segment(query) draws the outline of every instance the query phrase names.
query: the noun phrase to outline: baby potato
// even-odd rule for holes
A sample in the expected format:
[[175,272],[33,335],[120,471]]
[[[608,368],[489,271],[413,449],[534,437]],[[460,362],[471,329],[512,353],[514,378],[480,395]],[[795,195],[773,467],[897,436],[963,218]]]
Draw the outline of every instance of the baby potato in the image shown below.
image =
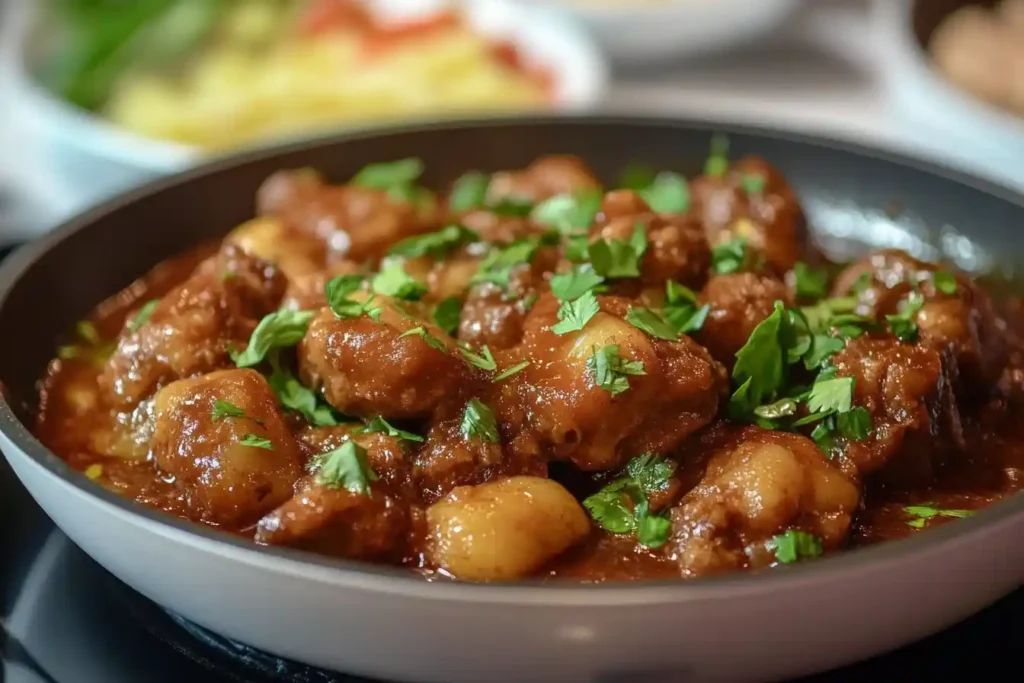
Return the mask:
[[622,319],[601,311],[595,315],[577,335],[568,352],[569,357],[586,360],[593,354],[595,348],[599,349],[609,345],[618,345],[622,355],[633,360],[655,360],[653,347],[644,332]]
[[557,482],[539,477],[519,476],[475,486],[458,487],[427,510],[428,534],[427,558],[430,563],[461,579],[477,581],[513,580],[527,576],[586,536],[590,527],[586,514],[572,495]]

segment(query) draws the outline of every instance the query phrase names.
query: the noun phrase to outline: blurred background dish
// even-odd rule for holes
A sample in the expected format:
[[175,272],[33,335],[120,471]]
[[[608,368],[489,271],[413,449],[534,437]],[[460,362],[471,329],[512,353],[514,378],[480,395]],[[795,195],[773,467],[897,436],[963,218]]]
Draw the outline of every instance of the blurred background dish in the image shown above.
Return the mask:
[[13,84],[17,118],[40,137],[43,149],[77,196],[73,204],[84,205],[129,185],[189,166],[204,155],[337,129],[407,118],[454,117],[483,111],[576,110],[599,102],[606,82],[605,60],[584,32],[552,11],[503,0],[469,0],[456,4],[425,0],[150,0],[129,5],[113,0],[51,0],[22,6],[20,40],[15,53]]
[[741,44],[782,24],[800,2],[794,0],[523,0],[532,4],[558,6],[588,27],[607,51],[612,60],[621,63],[642,63],[701,54]]

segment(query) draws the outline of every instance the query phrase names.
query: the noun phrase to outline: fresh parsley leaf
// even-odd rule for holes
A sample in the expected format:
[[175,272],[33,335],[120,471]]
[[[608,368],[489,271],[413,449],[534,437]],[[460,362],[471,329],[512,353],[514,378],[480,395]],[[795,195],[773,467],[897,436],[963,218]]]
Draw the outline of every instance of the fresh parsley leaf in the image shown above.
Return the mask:
[[212,420],[217,421],[229,418],[240,418],[245,417],[245,411],[230,402],[219,399],[216,399],[212,409]]
[[406,158],[396,161],[370,164],[364,167],[351,179],[350,184],[375,189],[389,190],[393,188],[411,185],[419,179],[424,170],[423,162],[417,158]]
[[239,442],[240,445],[268,450],[274,450],[272,442],[268,439],[252,433],[246,433]]
[[474,398],[467,403],[461,424],[461,431],[464,437],[469,438],[476,436],[491,442],[497,443],[500,439],[495,416],[491,408],[478,399]]
[[964,518],[972,516],[977,511],[964,509],[944,509],[938,508],[928,502],[920,505],[905,506],[904,510],[909,519],[906,524],[913,528],[924,528],[930,519],[937,517]]
[[438,231],[406,238],[392,246],[388,252],[389,255],[410,258],[429,256],[435,259],[442,259],[453,251],[465,245],[480,241],[480,236],[475,231],[458,224],[450,224]]
[[493,247],[481,263],[476,274],[470,280],[471,284],[490,282],[506,290],[510,283],[511,272],[515,267],[530,263],[539,248],[550,241],[545,237],[520,238],[504,247]]
[[667,459],[663,456],[650,453],[646,453],[631,459],[627,465],[627,472],[645,494],[650,494],[665,490],[676,468],[675,462]]
[[459,350],[468,363],[480,369],[488,372],[492,372],[496,370],[497,366],[496,362],[488,346],[482,346],[482,354],[477,354],[467,345],[460,345]]
[[667,541],[671,528],[670,521],[664,516],[650,513],[647,495],[665,489],[675,469],[673,462],[652,454],[645,454],[632,459],[627,466],[627,474],[603,487],[600,491],[586,498],[582,503],[593,519],[603,528],[613,533],[623,534],[636,532],[638,543],[653,548],[658,547]]
[[746,194],[751,195],[761,195],[764,191],[766,184],[766,178],[760,174],[753,174],[745,173],[741,176],[740,183],[741,187]]
[[919,328],[915,320],[916,315],[924,305],[924,300],[921,294],[912,292],[902,306],[901,311],[897,314],[886,315],[886,320],[894,336],[903,341],[914,341],[917,337]]
[[497,375],[493,379],[494,382],[500,382],[518,373],[530,365],[530,361],[523,361],[508,368]]
[[600,306],[592,291],[587,291],[577,299],[563,302],[558,309],[557,315],[560,322],[552,326],[551,330],[556,334],[563,335],[570,332],[582,330],[589,320],[600,311]]
[[618,187],[628,189],[639,191],[647,188],[654,183],[656,176],[654,169],[649,166],[642,164],[629,164],[623,170],[618,181]]
[[958,284],[955,276],[947,271],[938,270],[932,274],[933,285],[938,292],[948,295],[953,295],[957,293]]
[[722,275],[729,274],[740,271],[744,267],[747,258],[746,251],[746,238],[741,237],[718,244],[712,248],[712,266],[716,273]]
[[609,345],[599,349],[595,349],[592,356],[588,358],[586,366],[593,378],[594,384],[615,396],[629,389],[628,375],[645,375],[643,362],[637,361],[627,361],[621,357],[619,345]]
[[838,448],[836,442],[834,433],[835,427],[833,416],[827,416],[819,422],[812,431],[811,438],[818,446],[821,451],[831,458]]
[[532,212],[534,205],[529,199],[512,196],[507,196],[501,198],[494,202],[488,202],[487,207],[493,214],[512,217],[528,217]]
[[240,353],[233,353],[232,357],[239,368],[252,367],[261,363],[272,349],[295,346],[305,335],[311,320],[315,316],[315,311],[294,311],[282,309],[269,314],[262,319],[251,335],[246,349]]
[[598,239],[588,244],[588,252],[594,270],[598,275],[608,278],[631,278],[640,276],[640,263],[648,245],[645,228],[643,224],[639,222],[634,227],[634,232],[629,240],[614,239],[610,240]]
[[636,530],[637,524],[630,502],[630,498],[621,485],[613,489],[614,484],[605,487],[596,493],[584,499],[583,504],[593,519],[604,529],[612,533],[623,534],[631,533]]
[[447,348],[443,341],[428,332],[424,326],[417,326],[406,331],[398,336],[399,339],[407,337],[416,336],[420,337],[429,347],[442,352],[447,352]]
[[783,344],[785,323],[788,319],[783,302],[775,301],[773,313],[756,326],[745,344],[736,354],[736,361],[732,374],[733,382],[739,387],[734,393],[730,403],[731,410],[735,413],[744,414],[750,412],[756,407],[774,399],[774,395],[781,387],[785,377],[786,349]]
[[281,365],[279,358],[272,355],[269,359],[271,363],[272,371],[267,380],[269,385],[276,395],[280,404],[285,408],[299,413],[311,424],[315,426],[333,426],[339,423],[331,407],[321,402],[313,391],[304,385],[286,368]]
[[629,323],[655,338],[671,341],[678,341],[679,337],[676,327],[658,312],[652,309],[644,307],[634,307],[629,309],[625,319]]
[[873,428],[872,417],[865,407],[855,407],[847,412],[839,413],[836,417],[836,427],[841,435],[851,440],[858,441],[862,441],[868,438]]
[[645,503],[642,508],[638,505],[637,521],[638,519],[637,540],[639,544],[652,549],[657,548],[665,544],[670,536],[671,528],[671,522],[669,518],[663,515],[650,513],[646,508]]
[[138,331],[150,318],[153,312],[159,303],[159,299],[153,299],[148,301],[142,306],[138,312],[128,323],[128,330],[133,333]]
[[83,320],[76,323],[76,331],[78,335],[82,340],[91,345],[99,345],[102,341],[101,337],[97,329],[93,323],[87,320]]
[[814,370],[821,366],[836,353],[842,350],[845,346],[845,342],[840,338],[822,334],[817,334],[811,337],[811,345],[803,356],[805,368],[809,370]]
[[775,420],[796,415],[798,406],[798,402],[791,398],[785,398],[772,403],[756,407],[753,412],[758,417],[768,420]]
[[364,426],[356,430],[357,433],[382,433],[397,438],[415,442],[422,442],[426,439],[420,435],[396,428],[384,419],[383,417],[377,416]]
[[664,172],[657,175],[649,185],[639,190],[640,195],[655,213],[684,213],[690,206],[690,197],[687,181],[679,174],[668,172]]
[[491,179],[489,175],[478,172],[471,172],[463,175],[456,180],[452,188],[449,198],[449,207],[454,211],[467,211],[484,206],[487,196],[487,192]]
[[850,291],[854,294],[861,294],[871,286],[873,278],[870,272],[862,272],[857,278],[852,285]]
[[789,529],[783,534],[774,536],[766,546],[773,551],[778,562],[785,564],[793,563],[799,560],[813,558],[821,555],[823,551],[821,539],[813,534],[794,529]]
[[843,377],[814,382],[807,400],[808,408],[812,414],[831,413],[845,413],[851,411],[854,385],[854,377]]
[[578,298],[588,291],[601,291],[597,289],[604,282],[604,278],[596,274],[590,264],[581,264],[569,271],[553,275],[550,280],[551,292],[561,301],[565,301]]
[[589,228],[594,221],[596,214],[600,211],[601,193],[593,191],[586,191],[573,194],[563,194],[552,196],[534,207],[530,215],[534,221],[541,224],[550,225],[566,235],[576,229]]
[[463,303],[458,297],[448,297],[438,303],[432,312],[431,316],[434,323],[440,328],[449,334],[454,336],[458,330],[460,322]]
[[397,261],[390,261],[385,263],[381,271],[373,278],[371,286],[374,292],[386,296],[408,301],[416,301],[423,297],[428,291],[427,286],[413,278],[406,273],[402,264]]
[[687,334],[698,331],[701,329],[706,320],[711,308],[708,304],[698,307],[696,294],[688,288],[669,279],[666,283],[666,294],[664,316],[679,334]]
[[721,134],[717,134],[712,136],[710,143],[710,153],[705,163],[704,170],[705,175],[716,177],[721,177],[728,171],[729,165],[728,157],[729,145],[729,141],[727,137]]
[[563,247],[563,254],[566,259],[573,263],[580,263],[587,262],[589,258],[588,250],[589,242],[588,233],[584,232],[566,236]]
[[370,484],[379,478],[368,463],[366,450],[352,441],[347,441],[337,448],[316,456],[315,463],[319,470],[316,475],[316,483],[329,488],[339,489],[343,488],[354,494],[367,496],[370,492]]
[[828,271],[814,269],[804,262],[797,262],[794,268],[795,288],[797,296],[803,298],[818,299],[828,296]]
[[328,304],[335,316],[341,319],[357,318],[366,315],[370,315],[375,319],[379,319],[380,308],[374,306],[372,295],[361,301],[350,299],[350,295],[360,290],[365,280],[364,276],[351,274],[334,277],[325,285],[325,296]]

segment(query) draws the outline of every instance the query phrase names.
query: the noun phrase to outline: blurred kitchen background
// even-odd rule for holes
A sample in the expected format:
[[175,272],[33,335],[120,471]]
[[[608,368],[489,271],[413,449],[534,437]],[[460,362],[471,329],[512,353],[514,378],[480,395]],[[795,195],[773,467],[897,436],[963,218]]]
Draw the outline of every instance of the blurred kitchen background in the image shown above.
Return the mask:
[[1024,0],[975,1],[953,0],[465,0],[449,3],[423,0],[0,0],[0,245],[35,237],[70,215],[122,189],[189,167],[202,159],[280,140],[393,121],[544,109],[672,114],[819,134],[911,153],[1024,191]]

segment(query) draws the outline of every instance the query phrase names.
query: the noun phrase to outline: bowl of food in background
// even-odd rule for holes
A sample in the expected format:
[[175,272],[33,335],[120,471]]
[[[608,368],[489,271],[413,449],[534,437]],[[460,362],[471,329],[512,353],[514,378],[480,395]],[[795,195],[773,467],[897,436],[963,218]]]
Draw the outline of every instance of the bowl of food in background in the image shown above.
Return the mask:
[[896,0],[877,3],[879,28],[886,33],[884,61],[889,90],[908,134],[925,138],[968,161],[983,159],[987,165],[1001,169],[1012,179],[1024,180],[1024,171],[1018,162],[1024,150],[1024,0]]
[[601,100],[607,70],[599,51],[581,30],[555,12],[503,0],[468,0],[457,4],[435,0],[157,0],[126,8],[120,3],[55,0],[22,8],[13,86],[18,120],[38,142],[79,206],[123,188],[192,165],[200,159],[232,150],[349,127],[370,126],[399,119],[432,119],[495,112],[584,109]]
[[746,0],[554,0],[528,0],[535,5],[556,5],[588,27],[613,60],[622,63],[642,63],[701,54],[740,43],[781,24],[797,4],[797,0],[759,0],[753,3]]

